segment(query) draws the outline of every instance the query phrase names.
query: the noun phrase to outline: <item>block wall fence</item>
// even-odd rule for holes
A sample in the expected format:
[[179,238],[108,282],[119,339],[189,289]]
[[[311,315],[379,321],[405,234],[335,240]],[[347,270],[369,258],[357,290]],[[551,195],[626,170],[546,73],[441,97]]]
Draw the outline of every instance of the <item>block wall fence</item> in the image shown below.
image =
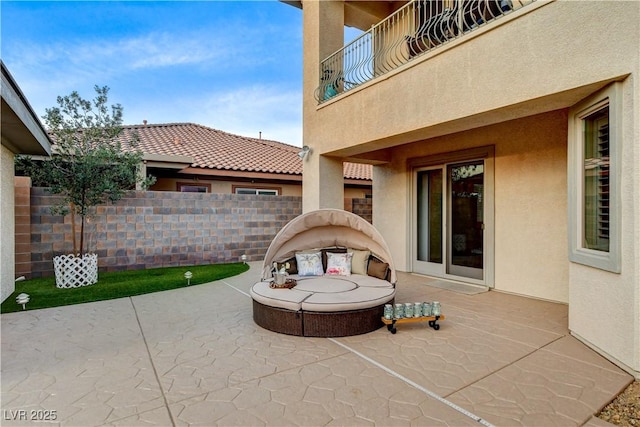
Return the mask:
[[[238,195],[230,194],[165,192],[154,191],[131,191],[116,204],[96,207],[96,212],[86,223],[88,247],[98,254],[100,272],[175,266],[181,266],[233,262],[238,262],[244,253],[250,261],[261,260],[275,234],[289,221],[302,213],[302,198],[295,196]],[[43,188],[30,188],[21,184],[22,191],[16,193],[16,275],[31,278],[53,276],[53,256],[73,252],[70,216],[52,215],[50,209],[56,199]],[[363,212],[363,217],[370,221],[371,199],[354,199],[353,208]],[[76,227],[79,233],[80,222],[78,217]]]

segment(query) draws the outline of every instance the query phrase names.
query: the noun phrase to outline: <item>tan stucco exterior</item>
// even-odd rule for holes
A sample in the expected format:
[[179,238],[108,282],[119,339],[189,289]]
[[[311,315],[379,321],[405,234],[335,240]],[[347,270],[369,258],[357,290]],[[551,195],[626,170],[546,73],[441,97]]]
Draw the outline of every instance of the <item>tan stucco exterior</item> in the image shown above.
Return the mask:
[[[374,195],[386,194],[384,203],[374,203],[374,222],[385,236],[410,236],[412,219],[410,186],[411,170],[406,167],[410,159],[441,155],[477,147],[493,146],[495,150],[495,238],[495,282],[488,284],[498,290],[568,303],[568,262],[566,258],[566,198],[566,111],[560,110],[468,131],[405,145],[395,149],[392,164],[375,167]],[[411,239],[389,237],[398,269],[411,272]],[[395,218],[391,221],[378,220],[381,218]],[[548,206],[544,211],[539,206]]]
[[301,196],[301,184],[261,183],[253,183],[244,181],[222,180],[194,180],[186,178],[182,179],[178,178],[159,178],[155,184],[150,189],[153,191],[177,191],[178,187],[178,183],[189,183],[194,185],[203,184],[210,187],[212,193],[232,194],[234,187],[270,189],[274,189],[279,191],[279,195],[288,196]]
[[2,145],[0,160],[0,231],[1,235],[0,256],[0,278],[2,285],[1,290],[0,301],[4,301],[14,290],[14,272],[15,256],[13,248],[15,244],[14,221],[14,190],[13,153]]
[[[621,236],[621,267],[619,273],[614,273],[576,263],[570,263],[570,295],[569,328],[581,339],[623,366],[632,366],[636,377],[640,368],[640,162],[640,86],[637,72],[622,83],[623,109],[622,115],[623,139],[620,156],[621,160],[620,182]],[[611,314],[610,316],[594,316],[594,306],[596,312]]]
[[[249,188],[270,189],[278,190],[278,194],[282,196],[287,196],[302,197],[302,185],[299,183],[292,184],[286,183],[270,182],[254,183],[244,181],[222,180],[196,180],[172,178],[159,178],[149,190],[156,191],[177,191],[178,183],[186,183],[194,185],[203,184],[209,186],[212,193],[232,194],[235,187]],[[369,186],[371,181],[363,181],[362,185],[357,187],[344,184],[344,197],[348,199],[351,198],[364,198],[371,193]]]
[[[448,154],[479,147],[492,147],[492,222],[484,232],[492,253],[486,261],[484,285],[502,291],[569,304],[569,327],[572,333],[622,367],[640,377],[640,130],[640,49],[640,1],[597,2],[537,1],[471,33],[452,41],[384,75],[319,105],[312,95],[319,84],[320,60],[341,47],[336,39],[345,22],[344,1],[303,1],[304,31],[304,143],[314,149],[305,165],[303,210],[340,207],[325,192],[335,192],[341,171],[335,165],[341,161],[362,161],[374,164],[373,189],[373,222],[389,243],[397,269],[412,272],[414,216],[413,209],[412,166],[431,157],[445,160]],[[575,104],[617,81],[623,86],[622,139],[621,191],[621,273],[613,273],[571,262],[568,255],[568,229],[577,225],[569,214],[568,161],[569,145],[576,142],[568,138],[569,111]]]
[[5,65],[1,63],[1,118],[0,189],[0,231],[2,235],[0,242],[0,302],[5,300],[15,289],[15,228],[14,169],[14,154],[28,154],[51,155],[51,143],[43,127]]

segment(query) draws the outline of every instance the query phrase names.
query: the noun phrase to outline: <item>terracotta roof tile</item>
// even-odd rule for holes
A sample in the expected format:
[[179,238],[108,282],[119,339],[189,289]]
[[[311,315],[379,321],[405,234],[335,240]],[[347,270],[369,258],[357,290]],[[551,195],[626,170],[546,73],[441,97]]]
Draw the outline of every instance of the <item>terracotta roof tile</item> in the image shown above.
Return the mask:
[[[168,124],[153,124],[124,126],[123,138],[128,139],[133,132],[137,132],[140,140],[139,148],[146,154],[180,155],[193,157],[192,167],[212,169],[302,175],[302,160],[297,156],[301,148],[276,141],[240,136],[193,123],[170,123]],[[355,179],[372,180],[372,165],[344,163],[344,178]]]

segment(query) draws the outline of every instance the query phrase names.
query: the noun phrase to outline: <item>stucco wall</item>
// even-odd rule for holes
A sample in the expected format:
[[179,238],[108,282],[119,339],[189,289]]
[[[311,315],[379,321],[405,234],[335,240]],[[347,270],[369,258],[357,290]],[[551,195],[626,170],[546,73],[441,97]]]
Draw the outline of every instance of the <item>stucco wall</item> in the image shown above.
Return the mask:
[[[373,222],[389,241],[398,268],[408,269],[410,217],[406,158],[447,152],[479,145],[495,145],[495,289],[569,303],[570,329],[611,359],[640,373],[640,210],[638,185],[640,181],[640,86],[638,82],[640,74],[640,1],[537,1],[469,35],[450,42],[388,74],[319,105],[310,98],[319,81],[318,74],[323,34],[316,24],[321,21],[316,7],[304,8],[305,23],[304,78],[304,144],[311,146],[316,155],[387,162],[374,168]],[[622,274],[608,273],[569,263],[567,243],[567,109],[613,81],[624,81],[627,95],[624,102],[625,142],[622,172]],[[321,190],[320,174],[305,176],[305,186],[315,191]],[[325,32],[334,31],[328,23]],[[323,46],[333,48],[329,40]]]
[[622,233],[621,234],[621,272],[617,274],[575,263],[570,264],[570,296],[569,327],[573,333],[600,351],[630,367],[635,375],[640,377],[640,198],[640,115],[637,108],[640,103],[640,84],[637,78],[629,78],[623,82],[623,107],[621,148],[621,183],[620,200]]
[[4,301],[15,290],[14,263],[14,246],[15,242],[14,231],[14,157],[12,152],[3,145],[2,146],[0,157],[0,230],[2,242],[0,246],[0,274],[1,286],[0,301]]
[[[495,149],[494,171],[495,175],[495,266],[495,289],[508,292],[568,303],[569,266],[566,249],[567,240],[566,139],[567,110],[561,110],[407,145],[394,149],[392,165],[374,168],[374,194],[388,194],[383,203],[374,203],[374,223],[390,245],[397,268],[411,271],[412,219],[410,185],[411,171],[406,167],[409,159],[492,145]],[[391,222],[379,218],[395,218]]]
[[189,179],[171,178],[159,178],[155,184],[149,189],[153,191],[176,191],[178,182],[182,183],[207,184],[211,186],[211,193],[215,193],[232,194],[232,190],[233,186],[239,186],[249,188],[272,188],[280,190],[280,195],[287,196],[293,196],[298,197],[302,195],[302,188],[301,183],[295,184],[254,183],[243,181],[229,181],[209,180],[201,179],[197,181]]
[[[543,112],[569,107],[612,79],[621,78],[638,69],[638,47],[640,14],[638,2],[557,1],[553,2],[536,2],[509,15],[473,34],[447,44],[395,71],[322,105],[305,110],[304,143],[313,147],[316,153],[347,154],[382,148]],[[311,93],[318,84],[317,63],[309,66],[304,92]],[[305,59],[313,60],[305,45]]]
[[[277,189],[280,191],[280,195],[285,196],[302,197],[302,184],[288,184],[266,183],[255,184],[239,181],[225,181],[203,180],[196,181],[194,180],[169,178],[161,178],[149,189],[152,191],[176,191],[178,182],[198,184],[204,183],[211,185],[211,193],[232,194],[232,190],[234,186],[238,186],[248,188],[262,188]],[[344,193],[345,203],[350,205],[351,199],[358,198],[364,198],[371,195],[371,189],[363,187],[355,187],[344,185]],[[348,209],[345,204],[345,209],[350,210]]]

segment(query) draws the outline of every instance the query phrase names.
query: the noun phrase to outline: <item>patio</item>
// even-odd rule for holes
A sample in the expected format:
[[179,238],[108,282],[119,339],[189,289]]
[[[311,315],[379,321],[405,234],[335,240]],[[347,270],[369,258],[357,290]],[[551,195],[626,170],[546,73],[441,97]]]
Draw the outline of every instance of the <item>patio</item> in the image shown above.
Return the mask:
[[423,324],[400,325],[395,336],[383,328],[365,335],[334,339],[293,337],[270,332],[253,324],[249,288],[260,276],[260,263],[253,263],[248,273],[206,285],[96,303],[2,315],[2,426],[44,424],[34,418],[48,415],[61,425],[404,425],[587,425],[609,425],[591,416],[633,381],[628,375],[569,335],[566,306],[494,292],[469,295],[425,285],[432,279],[399,273],[397,302],[440,300],[446,318],[437,332]]

